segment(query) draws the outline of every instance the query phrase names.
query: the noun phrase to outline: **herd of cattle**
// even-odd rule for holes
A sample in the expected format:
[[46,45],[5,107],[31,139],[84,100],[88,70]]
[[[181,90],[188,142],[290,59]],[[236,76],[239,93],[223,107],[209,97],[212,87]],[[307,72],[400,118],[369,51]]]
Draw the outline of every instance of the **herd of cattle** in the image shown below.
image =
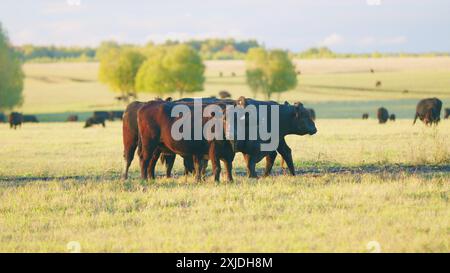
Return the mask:
[[[171,116],[171,111],[176,105],[183,104],[193,111],[194,99],[186,98],[174,101],[170,97],[165,100],[157,99],[147,102],[133,102],[129,104],[125,111],[95,111],[91,117],[86,120],[85,128],[98,124],[104,127],[106,121],[122,120],[123,126],[123,137],[125,168],[124,169],[123,178],[127,180],[129,168],[137,150],[140,159],[141,177],[145,179],[150,178],[155,179],[155,164],[159,159],[166,165],[166,176],[170,178],[176,155],[182,156],[184,162],[185,174],[193,173],[197,180],[203,180],[209,159],[212,164],[214,179],[219,182],[221,169],[220,161],[224,162],[228,181],[232,179],[232,164],[235,154],[239,152],[244,155],[248,177],[257,177],[255,166],[261,159],[266,158],[265,176],[269,175],[278,152],[286,164],[291,175],[295,175],[291,149],[284,140],[287,135],[314,135],[317,131],[315,124],[315,111],[310,108],[305,108],[302,103],[290,104],[286,101],[283,105],[273,101],[262,101],[241,97],[237,100],[210,97],[202,99],[202,108],[214,104],[224,110],[228,104],[236,107],[255,106],[259,112],[260,106],[268,106],[277,105],[279,109],[279,134],[278,147],[276,151],[265,151],[260,147],[265,142],[258,138],[254,140],[229,140],[225,137],[221,140],[207,140],[204,135],[201,140],[187,140],[175,141],[171,134],[171,129],[177,118]],[[440,119],[442,103],[437,97],[420,100],[416,108],[414,124],[418,118],[427,125],[438,124]],[[12,112],[8,118],[10,127],[15,129],[25,122],[38,122],[36,116]],[[377,110],[378,123],[385,123],[389,120],[395,121],[395,114],[390,115],[386,108],[382,107]],[[67,119],[68,123],[80,120],[77,115],[71,115]],[[445,108],[445,120],[450,116],[450,108]],[[6,122],[7,117],[0,112],[0,122]],[[202,123],[204,125],[215,116],[208,118],[203,118]],[[362,119],[368,119],[370,114],[364,113]],[[267,122],[271,123],[269,114]],[[195,119],[192,114],[191,123]]]

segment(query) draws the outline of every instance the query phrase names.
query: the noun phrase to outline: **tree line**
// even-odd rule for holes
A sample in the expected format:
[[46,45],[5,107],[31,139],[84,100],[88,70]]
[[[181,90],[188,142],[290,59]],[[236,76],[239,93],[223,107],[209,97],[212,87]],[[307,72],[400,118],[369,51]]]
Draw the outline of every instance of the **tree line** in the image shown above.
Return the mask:
[[[113,42],[103,42],[96,54],[100,62],[99,71],[99,80],[109,86],[111,90],[120,94],[120,98],[127,102],[130,97],[136,98],[139,93],[151,93],[161,97],[177,93],[182,98],[186,93],[203,91],[205,79],[205,67],[202,56],[192,45],[178,43],[162,45],[149,44],[144,47],[121,46]],[[261,47],[253,47],[248,49],[246,56],[247,69],[246,74],[246,80],[255,97],[260,94],[270,99],[273,94],[277,94],[295,88],[297,84],[297,74],[296,69],[287,51],[279,50],[267,50]]]

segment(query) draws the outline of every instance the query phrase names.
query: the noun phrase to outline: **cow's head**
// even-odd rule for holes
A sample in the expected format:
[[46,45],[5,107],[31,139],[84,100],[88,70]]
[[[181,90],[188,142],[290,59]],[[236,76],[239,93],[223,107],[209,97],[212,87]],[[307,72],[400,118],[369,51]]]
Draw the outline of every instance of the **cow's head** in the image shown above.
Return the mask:
[[290,127],[293,133],[299,135],[307,135],[305,134],[313,135],[317,133],[317,129],[314,122],[311,117],[310,112],[304,107],[302,103],[298,102],[291,106],[289,103],[285,102],[285,106],[290,107],[290,111],[291,118],[288,122],[290,123]]

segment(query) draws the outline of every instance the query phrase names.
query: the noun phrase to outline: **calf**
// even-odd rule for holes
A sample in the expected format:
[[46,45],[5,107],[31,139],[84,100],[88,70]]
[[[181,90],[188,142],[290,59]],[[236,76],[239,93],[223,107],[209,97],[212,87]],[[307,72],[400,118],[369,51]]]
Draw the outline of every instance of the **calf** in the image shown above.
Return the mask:
[[396,115],[395,114],[391,114],[389,117],[389,120],[392,121],[396,121]]
[[10,128],[13,129],[17,129],[17,127],[21,127],[23,120],[23,115],[20,113],[16,112],[12,112],[9,116],[9,120]]
[[386,123],[389,118],[389,114],[387,109],[383,107],[380,107],[377,111],[377,117],[380,125]]
[[[173,102],[153,101],[146,104],[139,109],[137,113],[138,126],[139,130],[139,137],[142,149],[141,154],[141,175],[143,179],[147,179],[149,175],[153,180],[155,177],[154,169],[157,160],[161,152],[167,150],[185,157],[192,157],[194,162],[195,176],[197,181],[201,181],[201,171],[205,162],[203,158],[209,158],[212,162],[214,177],[215,181],[219,181],[221,168],[219,160],[223,160],[226,167],[227,179],[232,182],[232,162],[234,159],[234,150],[231,142],[225,139],[221,140],[217,139],[207,140],[203,134],[200,140],[194,140],[192,129],[191,139],[187,139],[175,140],[172,135],[172,127],[180,118],[171,116],[172,109],[179,104]],[[191,104],[183,104],[193,113],[195,107]],[[202,118],[202,126],[208,121],[216,117]],[[190,121],[193,126],[194,123],[194,115],[190,115]],[[219,106],[224,109],[226,105],[223,104]],[[202,104],[203,109],[208,105]]]
[[368,113],[364,113],[362,116],[363,121],[364,120],[367,120],[369,118],[369,114]]
[[[123,136],[123,141],[124,153],[123,151],[124,162],[123,179],[128,179],[128,174],[129,168],[134,158],[136,150],[138,150],[138,155],[141,155],[141,150],[139,138],[139,133],[137,121],[137,112],[142,106],[146,104],[145,102],[140,102],[136,101],[129,104],[126,109],[123,116],[122,132]],[[172,170],[175,160],[176,155],[170,152],[166,152],[161,154],[161,161],[166,167],[166,175],[168,178],[172,176],[171,175]],[[192,159],[188,157],[184,159],[185,174],[193,173],[194,169]],[[160,98],[156,101],[162,101]]]
[[426,99],[420,100],[416,108],[416,112],[413,124],[415,124],[417,119],[418,118],[427,125],[431,125],[433,124],[437,125],[439,123],[442,105],[442,101],[437,98],[428,98]]
[[93,126],[94,125],[99,125],[101,124],[105,129],[105,119],[101,117],[97,117],[93,116],[94,117],[91,117],[86,120],[84,128],[88,128]]

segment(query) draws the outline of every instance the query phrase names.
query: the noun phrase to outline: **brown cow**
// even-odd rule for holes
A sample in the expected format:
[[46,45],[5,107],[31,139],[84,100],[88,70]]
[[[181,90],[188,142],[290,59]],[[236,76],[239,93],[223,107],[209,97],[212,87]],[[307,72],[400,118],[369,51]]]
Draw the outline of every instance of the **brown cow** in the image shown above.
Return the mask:
[[[150,174],[151,179],[155,178],[154,168],[161,152],[167,150],[185,157],[193,157],[195,170],[195,177],[197,181],[201,181],[201,171],[203,168],[205,157],[209,157],[212,163],[214,177],[215,181],[219,181],[221,168],[220,165],[220,160],[224,161],[226,169],[228,181],[232,181],[232,162],[234,159],[234,150],[231,142],[225,139],[221,140],[216,139],[208,140],[203,136],[198,140],[193,140],[193,131],[190,140],[187,139],[175,140],[172,135],[172,127],[179,117],[171,117],[172,108],[181,104],[171,102],[153,101],[146,104],[139,109],[137,114],[138,118],[139,137],[141,144],[141,177],[146,180]],[[194,109],[193,104],[183,104],[193,113]],[[206,122],[216,117],[202,118],[202,123],[204,126]],[[194,115],[191,115],[191,124],[194,124]],[[224,109],[226,104],[217,104]],[[208,104],[203,104],[204,108]]]
[[437,125],[439,123],[442,105],[442,101],[437,98],[429,98],[419,101],[419,102],[416,108],[416,113],[413,124],[415,124],[417,119],[418,118],[427,125],[431,125],[433,124]]
[[[128,174],[129,168],[134,158],[135,153],[137,148],[140,156],[141,150],[139,143],[139,133],[137,121],[137,112],[142,106],[146,104],[145,102],[140,102],[136,101],[129,104],[126,109],[123,116],[123,142],[124,150],[123,154],[124,158],[124,162],[123,179],[128,179]],[[163,153],[161,156],[161,161],[166,167],[166,175],[169,179],[171,176],[172,169],[175,161],[175,154],[171,153]],[[192,158],[185,158],[184,160],[185,174],[192,173],[194,172]],[[171,100],[170,96],[166,101]],[[159,99],[155,101],[163,101]]]
[[227,92],[229,91],[223,90],[219,92],[219,96],[222,100],[223,99],[231,98],[231,93]]

